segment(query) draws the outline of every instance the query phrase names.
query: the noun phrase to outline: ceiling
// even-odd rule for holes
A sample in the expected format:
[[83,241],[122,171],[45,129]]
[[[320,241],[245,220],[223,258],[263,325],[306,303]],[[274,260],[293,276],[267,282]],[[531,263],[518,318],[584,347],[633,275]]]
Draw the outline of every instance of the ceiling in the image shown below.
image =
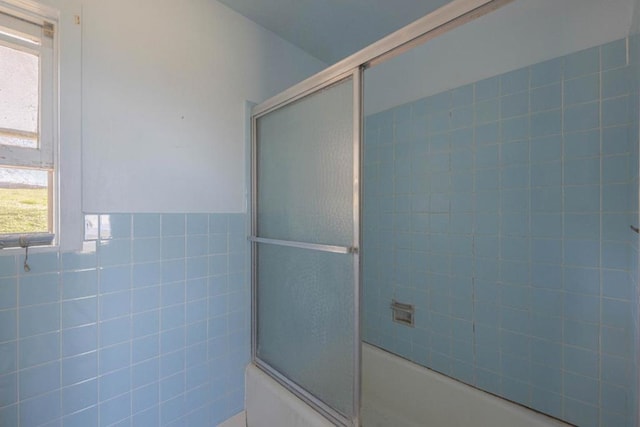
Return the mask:
[[449,0],[218,0],[222,3],[302,49],[329,65],[354,53],[385,36],[401,28],[449,2]]

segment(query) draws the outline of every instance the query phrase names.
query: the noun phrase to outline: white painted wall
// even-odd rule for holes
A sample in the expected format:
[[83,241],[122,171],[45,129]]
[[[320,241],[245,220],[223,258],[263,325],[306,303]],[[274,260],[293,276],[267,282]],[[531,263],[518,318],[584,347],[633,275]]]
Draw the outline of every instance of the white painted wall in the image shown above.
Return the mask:
[[365,111],[367,115],[386,110],[395,106],[513,70],[626,37],[630,31],[634,0],[516,0],[502,8],[473,22],[456,29],[400,56],[366,71],[365,76]]
[[213,0],[82,0],[82,153],[83,211],[91,212],[240,212],[245,210],[244,192],[245,184],[244,101],[259,102],[322,69],[326,65]]
[[[243,212],[245,180],[244,101],[259,102],[322,69],[326,65],[213,0],[135,0],[41,0],[61,11],[61,153],[63,206],[73,205],[81,192],[84,212]],[[496,74],[625,36],[630,28],[631,0],[535,0],[519,0],[479,22],[462,27],[420,48],[428,53],[403,65],[400,57],[367,72],[367,114],[380,110]],[[74,212],[63,212],[62,223],[77,224]],[[73,25],[74,14],[82,15],[82,27]],[[83,175],[66,172],[80,167]]]

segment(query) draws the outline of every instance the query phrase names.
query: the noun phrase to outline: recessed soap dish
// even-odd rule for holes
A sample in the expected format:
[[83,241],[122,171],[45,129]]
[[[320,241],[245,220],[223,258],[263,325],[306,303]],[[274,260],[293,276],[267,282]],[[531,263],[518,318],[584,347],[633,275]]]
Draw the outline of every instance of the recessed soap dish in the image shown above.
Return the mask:
[[402,324],[407,326],[414,327],[414,314],[415,310],[412,304],[401,303],[393,299],[391,304],[392,314],[392,318],[394,322]]

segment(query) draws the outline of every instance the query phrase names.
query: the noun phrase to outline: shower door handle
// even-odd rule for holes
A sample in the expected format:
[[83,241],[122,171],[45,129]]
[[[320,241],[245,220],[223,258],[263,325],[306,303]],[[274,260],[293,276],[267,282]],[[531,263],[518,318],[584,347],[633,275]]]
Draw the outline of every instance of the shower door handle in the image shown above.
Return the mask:
[[354,246],[339,246],[320,244],[275,239],[256,237],[258,236],[249,236],[249,241],[257,243],[263,243],[296,248],[341,254],[359,254],[359,248]]

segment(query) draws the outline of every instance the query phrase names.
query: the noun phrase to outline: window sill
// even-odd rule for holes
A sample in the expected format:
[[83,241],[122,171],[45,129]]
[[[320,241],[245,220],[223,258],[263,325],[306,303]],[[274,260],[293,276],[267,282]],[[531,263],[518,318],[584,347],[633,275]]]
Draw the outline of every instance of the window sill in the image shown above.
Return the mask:
[[0,235],[0,250],[15,248],[18,249],[23,249],[27,247],[31,248],[38,247],[51,247],[55,238],[55,235],[50,233],[30,233],[26,234],[8,234]]

